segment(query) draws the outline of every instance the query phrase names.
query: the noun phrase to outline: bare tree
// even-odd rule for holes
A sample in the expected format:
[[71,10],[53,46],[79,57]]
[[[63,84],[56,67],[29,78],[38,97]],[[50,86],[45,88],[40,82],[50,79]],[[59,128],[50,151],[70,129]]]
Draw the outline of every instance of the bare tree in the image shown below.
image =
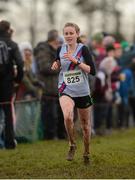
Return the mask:
[[100,13],[101,11],[102,17],[102,29],[103,31],[107,31],[107,24],[108,26],[107,22],[108,18],[108,12],[109,14],[108,10],[109,12],[108,5],[108,0],[102,0],[101,2],[101,6],[99,8]]
[[[133,43],[135,43],[135,31],[133,31]],[[133,29],[135,29],[135,20],[133,23]],[[133,14],[133,20],[135,18],[135,14]]]
[[86,15],[88,28],[89,29],[89,33],[91,33],[93,28],[92,23],[92,17],[94,12],[99,8],[99,3],[98,5],[99,0],[92,1],[90,0],[85,0],[85,3],[84,0],[77,0],[75,4],[76,5],[77,5],[82,13]]
[[30,23],[29,27],[30,35],[30,40],[33,47],[35,45],[36,37],[36,33],[37,19],[37,12],[38,14],[37,8],[37,4],[38,0],[32,0],[31,5],[31,7],[30,12],[31,10],[30,17]]
[[114,16],[116,24],[115,27],[115,32],[117,35],[121,35],[121,19],[122,15],[121,11],[117,8],[117,5],[118,1],[116,0],[114,1],[112,0],[111,4],[112,2],[112,12]]
[[96,12],[101,12],[102,17],[101,28],[104,31],[108,30],[107,29],[109,18],[111,14],[114,17],[115,23],[113,22],[111,22],[115,24],[115,32],[118,34],[120,34],[121,20],[121,13],[119,9],[117,7],[117,2],[118,4],[119,0],[85,0],[85,3],[84,0],[77,0],[76,5],[78,6],[82,13],[86,15],[87,21],[89,25],[89,28],[92,32],[92,24],[89,22],[94,22],[92,21],[92,17],[95,11]]
[[47,12],[45,12],[48,18],[49,22],[47,23],[49,23],[49,27],[52,28],[56,27],[55,26],[55,14],[56,4],[56,0],[45,0],[44,2],[45,8],[46,6],[45,11]]
[[9,0],[0,0],[0,13],[2,13],[6,11],[7,11],[6,4]]

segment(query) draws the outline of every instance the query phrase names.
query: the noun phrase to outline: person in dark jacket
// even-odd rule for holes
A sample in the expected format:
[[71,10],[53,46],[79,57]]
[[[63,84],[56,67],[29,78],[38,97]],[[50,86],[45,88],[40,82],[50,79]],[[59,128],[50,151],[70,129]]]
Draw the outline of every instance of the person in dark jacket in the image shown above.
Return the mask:
[[4,65],[4,68],[5,70],[3,75],[0,75],[0,108],[3,110],[4,114],[5,121],[4,134],[4,145],[6,149],[14,149],[16,146],[16,144],[14,132],[14,124],[15,120],[14,107],[14,100],[15,88],[15,84],[19,84],[21,81],[23,77],[23,63],[22,59],[17,43],[14,42],[11,37],[13,32],[10,26],[10,22],[3,20],[1,21],[0,22],[0,42],[6,44],[6,46],[8,50],[8,64]]
[[63,115],[59,104],[58,97],[57,82],[58,84],[58,71],[55,72],[51,70],[51,66],[54,61],[56,57],[56,51],[59,46],[59,38],[58,31],[54,29],[48,32],[48,34],[47,41],[41,42],[39,42],[34,50],[35,59],[37,64],[37,68],[38,78],[44,85],[43,95],[42,98],[41,102],[42,106],[41,114],[41,118],[43,126],[44,139],[53,139],[57,137],[57,138],[61,139],[65,138],[65,134],[64,123]]

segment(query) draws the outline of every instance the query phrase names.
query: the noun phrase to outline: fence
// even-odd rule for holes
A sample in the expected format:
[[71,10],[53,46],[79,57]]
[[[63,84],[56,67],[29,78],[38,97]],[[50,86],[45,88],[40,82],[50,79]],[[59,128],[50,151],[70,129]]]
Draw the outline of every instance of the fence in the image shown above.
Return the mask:
[[[18,142],[32,142],[42,138],[42,134],[41,119],[40,121],[41,115],[41,104],[39,100],[33,99],[35,100],[25,101],[20,101],[15,103],[15,107],[16,119],[14,123],[15,131],[15,135]],[[4,127],[4,115],[0,109],[0,137]]]

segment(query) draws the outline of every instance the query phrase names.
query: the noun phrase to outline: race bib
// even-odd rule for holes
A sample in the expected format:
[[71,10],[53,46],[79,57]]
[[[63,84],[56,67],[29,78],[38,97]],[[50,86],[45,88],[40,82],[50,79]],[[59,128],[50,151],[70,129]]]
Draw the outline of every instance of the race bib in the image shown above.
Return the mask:
[[74,85],[82,83],[84,81],[83,78],[82,71],[78,70],[76,70],[72,71],[64,72],[63,75],[64,81],[66,85]]

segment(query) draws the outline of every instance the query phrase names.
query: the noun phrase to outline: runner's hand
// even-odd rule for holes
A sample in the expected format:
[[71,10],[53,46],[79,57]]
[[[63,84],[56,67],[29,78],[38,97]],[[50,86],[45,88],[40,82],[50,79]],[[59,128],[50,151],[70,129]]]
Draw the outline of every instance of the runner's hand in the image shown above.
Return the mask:
[[58,70],[60,67],[60,62],[56,61],[52,64],[51,69],[54,70]]
[[75,64],[77,64],[77,60],[74,58],[72,56],[70,52],[66,53],[64,53],[64,58],[65,58],[74,63]]

